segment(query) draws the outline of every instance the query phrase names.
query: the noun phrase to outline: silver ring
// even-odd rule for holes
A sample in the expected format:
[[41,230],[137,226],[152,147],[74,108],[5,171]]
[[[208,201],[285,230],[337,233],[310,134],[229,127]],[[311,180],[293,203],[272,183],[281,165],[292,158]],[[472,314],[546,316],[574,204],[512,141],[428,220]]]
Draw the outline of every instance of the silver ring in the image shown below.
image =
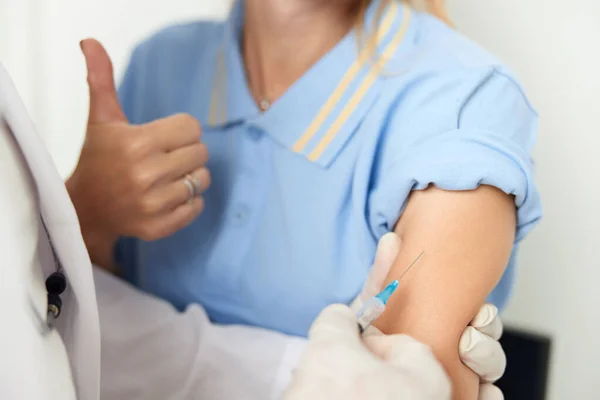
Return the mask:
[[188,174],[194,186],[195,194],[195,196],[199,197],[202,193],[202,189],[200,181],[197,177],[192,174]]
[[189,194],[189,196],[187,202],[189,203],[193,201],[193,200],[196,196],[196,188],[195,183],[193,177],[189,174],[187,174],[184,179],[184,182],[188,190]]

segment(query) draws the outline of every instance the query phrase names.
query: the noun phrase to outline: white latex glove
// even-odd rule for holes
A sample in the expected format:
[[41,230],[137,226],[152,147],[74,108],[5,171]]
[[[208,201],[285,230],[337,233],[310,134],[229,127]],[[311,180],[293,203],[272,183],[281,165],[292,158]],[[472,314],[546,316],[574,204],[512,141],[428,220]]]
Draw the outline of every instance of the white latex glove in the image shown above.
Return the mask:
[[[479,393],[479,400],[503,400],[503,394],[493,383],[503,376],[506,366],[506,356],[499,342],[503,329],[502,323],[498,315],[498,309],[490,304],[484,304],[463,334],[459,343],[459,353],[462,361],[480,377],[481,383]],[[394,233],[389,233],[380,238],[373,266],[361,293],[351,305],[352,310],[357,312],[365,301],[379,293],[383,288],[387,276],[397,257],[401,247],[401,239]]]
[[394,335],[386,336],[377,332],[368,334],[364,339],[360,337],[354,311],[344,305],[334,305],[325,309],[315,322],[310,332],[308,350],[295,374],[291,385],[284,400],[326,400],[333,399],[356,400],[360,399],[395,400],[400,399],[423,400],[443,400],[450,399],[450,382],[443,369],[430,350],[424,345],[405,335]]

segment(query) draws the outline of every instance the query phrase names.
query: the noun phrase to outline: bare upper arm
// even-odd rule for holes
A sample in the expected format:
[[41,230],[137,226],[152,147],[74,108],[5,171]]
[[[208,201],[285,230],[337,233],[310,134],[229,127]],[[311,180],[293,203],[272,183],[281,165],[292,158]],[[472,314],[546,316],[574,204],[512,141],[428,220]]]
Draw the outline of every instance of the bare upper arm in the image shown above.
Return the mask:
[[501,277],[507,265],[513,245],[516,227],[516,213],[513,198],[493,187],[483,186],[473,191],[449,192],[432,187],[427,190],[413,193],[395,229],[403,241],[402,250],[387,280],[397,279],[423,249],[425,254],[418,264],[402,280],[399,289],[389,302],[387,310],[376,325],[386,333],[406,333],[431,346],[437,357],[444,365],[452,380],[456,399],[477,399],[477,378],[460,363],[458,356],[458,342],[463,331]]

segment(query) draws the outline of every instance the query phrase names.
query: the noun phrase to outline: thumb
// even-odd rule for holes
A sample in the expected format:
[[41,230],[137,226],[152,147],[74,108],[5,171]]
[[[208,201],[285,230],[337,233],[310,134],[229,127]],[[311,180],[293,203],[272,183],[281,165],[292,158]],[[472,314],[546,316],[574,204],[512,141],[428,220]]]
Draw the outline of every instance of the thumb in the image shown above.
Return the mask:
[[339,304],[329,306],[322,311],[313,324],[309,333],[309,339],[311,343],[333,343],[347,345],[360,345],[361,343],[357,321],[355,313],[347,306]]
[[390,271],[400,252],[401,244],[401,239],[397,234],[390,232],[381,237],[378,243],[375,258],[365,284],[361,293],[361,299],[364,301],[376,295],[383,290],[385,281],[388,276]]
[[89,90],[90,104],[88,124],[98,123],[121,122],[127,121],[119,102],[115,86],[112,63],[108,54],[102,45],[97,41],[93,39],[86,39],[81,42],[80,46],[85,59],[87,70],[87,79]]

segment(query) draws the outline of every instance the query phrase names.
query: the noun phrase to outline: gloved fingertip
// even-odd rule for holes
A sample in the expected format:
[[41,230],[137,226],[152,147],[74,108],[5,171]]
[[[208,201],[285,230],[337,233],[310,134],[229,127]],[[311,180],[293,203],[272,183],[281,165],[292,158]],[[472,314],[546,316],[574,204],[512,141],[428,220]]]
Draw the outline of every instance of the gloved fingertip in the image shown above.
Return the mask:
[[476,329],[470,326],[463,332],[459,344],[459,351],[461,355],[467,354],[474,349],[477,345],[479,343],[483,340],[483,335]]
[[378,242],[374,261],[371,272],[367,280],[372,286],[376,287],[378,291],[382,289],[381,287],[390,270],[397,258],[400,251],[400,240],[397,234],[391,232],[382,236]]
[[480,311],[472,321],[470,325],[483,334],[488,336],[497,341],[502,336],[503,330],[503,325],[497,307],[487,303]]
[[491,304],[486,304],[480,309],[476,316],[472,319],[471,325],[476,328],[481,328],[487,326],[493,322],[498,316],[498,311],[497,307]]
[[400,249],[401,242],[400,238],[396,233],[392,232],[388,232],[381,237],[378,243],[377,250],[378,254],[382,252],[396,257]]
[[389,242],[393,243],[398,244],[400,243],[400,239],[399,235],[394,232],[386,232],[380,239],[380,241]]
[[506,368],[506,356],[499,342],[471,327],[469,327],[465,332],[459,344],[459,352],[460,358],[464,364],[476,373],[480,378],[481,382],[490,383],[497,381],[503,375]]
[[496,386],[492,384],[481,384],[480,388],[478,400],[504,400],[503,392]]

